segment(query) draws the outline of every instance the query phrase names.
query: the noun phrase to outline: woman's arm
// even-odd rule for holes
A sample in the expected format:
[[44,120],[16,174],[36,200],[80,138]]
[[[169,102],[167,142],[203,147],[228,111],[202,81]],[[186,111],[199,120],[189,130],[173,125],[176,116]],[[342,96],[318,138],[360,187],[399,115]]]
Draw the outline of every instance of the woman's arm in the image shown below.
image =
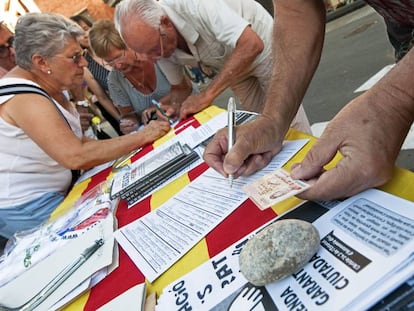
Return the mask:
[[118,120],[121,118],[120,112],[119,111],[112,101],[93,76],[90,71],[86,68],[84,68],[84,77],[88,87],[92,93],[96,96],[99,102],[111,116]]
[[2,104],[0,112],[4,120],[9,123],[20,128],[42,149],[52,158],[63,166],[72,169],[88,169],[95,166],[115,159],[127,153],[152,142],[167,133],[170,127],[168,122],[158,121],[152,122],[139,132],[106,140],[81,140],[74,134],[60,114],[51,102],[40,95],[25,94],[15,96],[7,102]]

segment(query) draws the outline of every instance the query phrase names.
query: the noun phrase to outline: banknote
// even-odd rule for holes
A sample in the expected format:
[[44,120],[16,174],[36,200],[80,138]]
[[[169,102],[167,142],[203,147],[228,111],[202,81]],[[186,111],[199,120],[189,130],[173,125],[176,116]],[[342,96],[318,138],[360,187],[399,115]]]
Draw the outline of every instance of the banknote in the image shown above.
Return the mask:
[[287,171],[283,169],[278,169],[250,183],[243,186],[243,190],[258,207],[262,210],[268,208],[277,203],[301,192],[309,188],[311,186],[302,180],[296,180],[292,179]]

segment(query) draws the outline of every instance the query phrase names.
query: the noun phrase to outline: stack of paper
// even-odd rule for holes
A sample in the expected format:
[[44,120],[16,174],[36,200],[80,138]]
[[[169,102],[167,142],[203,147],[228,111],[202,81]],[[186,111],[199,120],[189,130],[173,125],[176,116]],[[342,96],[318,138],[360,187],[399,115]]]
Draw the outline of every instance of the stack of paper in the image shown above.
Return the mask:
[[[86,201],[73,210],[57,219],[21,236],[17,241],[14,247],[7,255],[0,264],[0,307],[13,308],[24,308],[24,310],[47,310],[56,309],[69,295],[72,299],[91,286],[92,278],[98,272],[112,264],[114,244],[113,232],[114,228],[114,219],[111,211],[112,207],[110,202],[102,202],[98,204],[93,201]],[[106,270],[102,276],[106,276]]]
[[129,169],[116,174],[113,180],[111,190],[111,198],[119,198],[127,200],[130,206],[148,194],[167,180],[181,172],[187,167],[199,159],[198,154],[186,145],[182,146],[180,142],[176,142],[167,148],[153,152],[150,157],[145,158],[143,161],[137,161],[132,164]]

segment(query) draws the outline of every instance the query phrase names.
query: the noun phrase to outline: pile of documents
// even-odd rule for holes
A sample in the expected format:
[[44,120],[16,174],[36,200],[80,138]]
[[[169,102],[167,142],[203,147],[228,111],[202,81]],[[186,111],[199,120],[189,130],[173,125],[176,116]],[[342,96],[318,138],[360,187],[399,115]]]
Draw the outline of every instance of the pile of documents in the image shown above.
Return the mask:
[[115,175],[112,183],[111,194],[111,199],[120,198],[126,200],[130,206],[137,202],[166,181],[169,180],[181,172],[187,167],[199,159],[198,153],[191,149],[185,144],[183,145],[178,141],[165,149],[155,150],[150,156],[134,162],[129,168]]
[[7,247],[0,263],[0,307],[29,310],[53,310],[57,309],[98,282],[107,275],[108,267],[113,263],[114,243],[113,233],[114,229],[113,205],[107,194],[107,199],[97,198],[85,200],[63,215],[32,230],[19,233],[15,236],[15,241],[13,247]]

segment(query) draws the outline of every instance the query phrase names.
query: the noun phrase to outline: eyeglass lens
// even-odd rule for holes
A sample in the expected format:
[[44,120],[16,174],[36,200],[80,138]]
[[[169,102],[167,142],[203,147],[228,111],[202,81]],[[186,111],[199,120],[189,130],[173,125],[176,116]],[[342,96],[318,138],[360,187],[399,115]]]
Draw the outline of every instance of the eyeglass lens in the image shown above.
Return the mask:
[[107,61],[105,61],[105,64],[109,66],[112,66],[113,67],[117,62],[123,58],[124,58],[125,54],[125,50],[122,50],[122,51],[121,55],[118,56],[111,60]]
[[85,48],[81,53],[77,54],[75,54],[72,58],[73,62],[77,65],[81,62],[82,57],[86,57],[87,51]]

